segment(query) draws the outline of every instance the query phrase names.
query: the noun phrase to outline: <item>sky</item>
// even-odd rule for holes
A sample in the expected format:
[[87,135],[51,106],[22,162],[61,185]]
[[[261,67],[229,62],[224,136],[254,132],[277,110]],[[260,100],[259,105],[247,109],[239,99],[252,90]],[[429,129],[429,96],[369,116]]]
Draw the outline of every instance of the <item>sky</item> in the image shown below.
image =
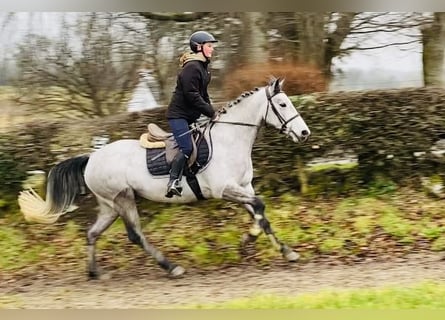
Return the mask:
[[343,68],[347,69],[356,68],[364,70],[379,69],[384,69],[392,71],[397,71],[402,70],[411,71],[420,70],[422,66],[422,58],[419,46],[418,50],[403,51],[395,47],[389,47],[387,48],[378,49],[367,52],[355,52],[341,62]]
[[[423,79],[422,48],[420,42],[415,42],[402,46],[387,46],[379,49],[354,51],[340,61],[334,61],[334,72],[339,69],[344,72],[335,77],[335,80],[331,87],[347,87],[350,89],[363,89],[423,86]],[[392,43],[397,43],[412,42],[416,37],[420,37],[420,30],[416,28],[393,32],[381,32],[369,34],[365,33],[360,39],[359,45],[363,47],[371,47],[382,46]],[[394,24],[395,13],[390,13],[376,18],[381,23],[389,23]],[[347,47],[353,45],[358,45],[347,37],[342,46]]]
[[423,86],[422,65],[422,58],[420,44],[418,48],[414,48],[407,51],[403,51],[396,47],[390,47],[363,52],[355,52],[341,61],[335,63],[334,70],[341,69],[343,73],[336,76],[331,86],[331,90],[347,90],[378,89]]

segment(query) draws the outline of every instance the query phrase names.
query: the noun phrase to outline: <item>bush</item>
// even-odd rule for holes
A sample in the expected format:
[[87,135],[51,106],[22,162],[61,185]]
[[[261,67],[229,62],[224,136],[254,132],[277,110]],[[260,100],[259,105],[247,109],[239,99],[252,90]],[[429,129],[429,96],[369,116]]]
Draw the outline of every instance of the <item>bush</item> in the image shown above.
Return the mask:
[[27,178],[27,169],[19,160],[20,158],[19,153],[21,149],[15,144],[16,140],[9,136],[0,136],[0,214],[0,219],[3,214],[8,212],[13,211],[17,208],[17,193],[21,190],[22,182]]
[[4,213],[5,213],[15,209],[17,204],[16,201],[16,197],[18,192],[21,188],[22,181],[26,178],[27,174],[25,169],[19,165],[12,154],[5,153],[0,151],[0,179],[2,182],[0,185],[0,219]]
[[284,89],[287,95],[295,95],[326,91],[327,87],[327,82],[321,71],[314,67],[297,65],[298,64],[272,62],[267,64],[247,65],[227,74],[223,80],[224,85],[223,88],[225,96],[229,99],[233,99],[246,90],[250,90],[256,87],[260,87],[265,85],[271,77],[281,78],[285,78]]
[[0,185],[0,197],[5,195],[14,193],[18,192],[21,188],[22,181],[27,177],[26,169],[22,166],[20,164],[15,157],[14,153],[0,151],[0,179],[2,182]]

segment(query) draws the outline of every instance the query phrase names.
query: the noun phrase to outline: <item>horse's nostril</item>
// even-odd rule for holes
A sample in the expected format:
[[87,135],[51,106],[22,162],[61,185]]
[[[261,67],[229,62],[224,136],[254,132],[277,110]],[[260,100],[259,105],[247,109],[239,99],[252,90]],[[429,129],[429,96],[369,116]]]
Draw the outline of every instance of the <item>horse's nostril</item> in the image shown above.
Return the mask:
[[301,136],[308,136],[309,134],[310,133],[306,130],[302,130],[301,134],[303,135]]

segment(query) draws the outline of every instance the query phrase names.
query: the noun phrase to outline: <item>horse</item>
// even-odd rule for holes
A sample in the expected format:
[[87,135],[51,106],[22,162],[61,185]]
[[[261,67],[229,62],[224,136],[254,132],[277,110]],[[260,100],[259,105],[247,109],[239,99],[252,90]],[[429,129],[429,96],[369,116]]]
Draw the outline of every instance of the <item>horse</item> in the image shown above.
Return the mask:
[[[97,279],[99,275],[96,259],[96,242],[101,234],[120,217],[124,223],[128,237],[131,242],[140,246],[147,254],[152,256],[159,266],[166,271],[168,276],[179,277],[186,273],[184,268],[168,260],[163,253],[149,242],[142,231],[135,199],[137,195],[154,202],[173,203],[190,203],[199,200],[188,184],[184,184],[182,196],[170,198],[165,197],[168,174],[161,178],[152,176],[147,169],[146,149],[142,148],[137,139],[121,139],[110,143],[92,153],[67,159],[55,165],[49,172],[47,179],[46,199],[44,201],[33,189],[20,192],[18,199],[21,211],[27,221],[52,224],[62,215],[73,210],[76,196],[90,191],[95,196],[99,209],[96,220],[87,232],[87,269],[89,279]],[[273,126],[297,144],[307,141],[311,133],[304,120],[282,89],[284,79],[274,78],[265,86],[244,93],[219,110],[217,119],[209,120],[203,131],[206,140],[211,142],[211,160],[195,174],[204,199],[216,198],[238,203],[244,206],[251,217],[253,222],[248,232],[241,237],[241,247],[254,242],[263,231],[270,239],[271,243],[288,262],[296,262],[299,258],[299,254],[277,238],[265,213],[265,203],[256,195],[252,185],[253,167],[251,156],[253,145],[259,129],[263,124]]]

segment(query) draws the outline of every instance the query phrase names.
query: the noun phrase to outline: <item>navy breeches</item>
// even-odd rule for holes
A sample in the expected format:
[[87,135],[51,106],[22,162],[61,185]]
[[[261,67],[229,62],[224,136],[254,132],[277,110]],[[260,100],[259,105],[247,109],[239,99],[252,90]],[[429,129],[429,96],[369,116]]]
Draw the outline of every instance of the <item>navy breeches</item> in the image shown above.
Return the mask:
[[193,149],[191,133],[189,128],[188,122],[184,119],[168,119],[168,122],[173,134],[176,141],[182,153],[188,158],[189,158],[191,154]]

